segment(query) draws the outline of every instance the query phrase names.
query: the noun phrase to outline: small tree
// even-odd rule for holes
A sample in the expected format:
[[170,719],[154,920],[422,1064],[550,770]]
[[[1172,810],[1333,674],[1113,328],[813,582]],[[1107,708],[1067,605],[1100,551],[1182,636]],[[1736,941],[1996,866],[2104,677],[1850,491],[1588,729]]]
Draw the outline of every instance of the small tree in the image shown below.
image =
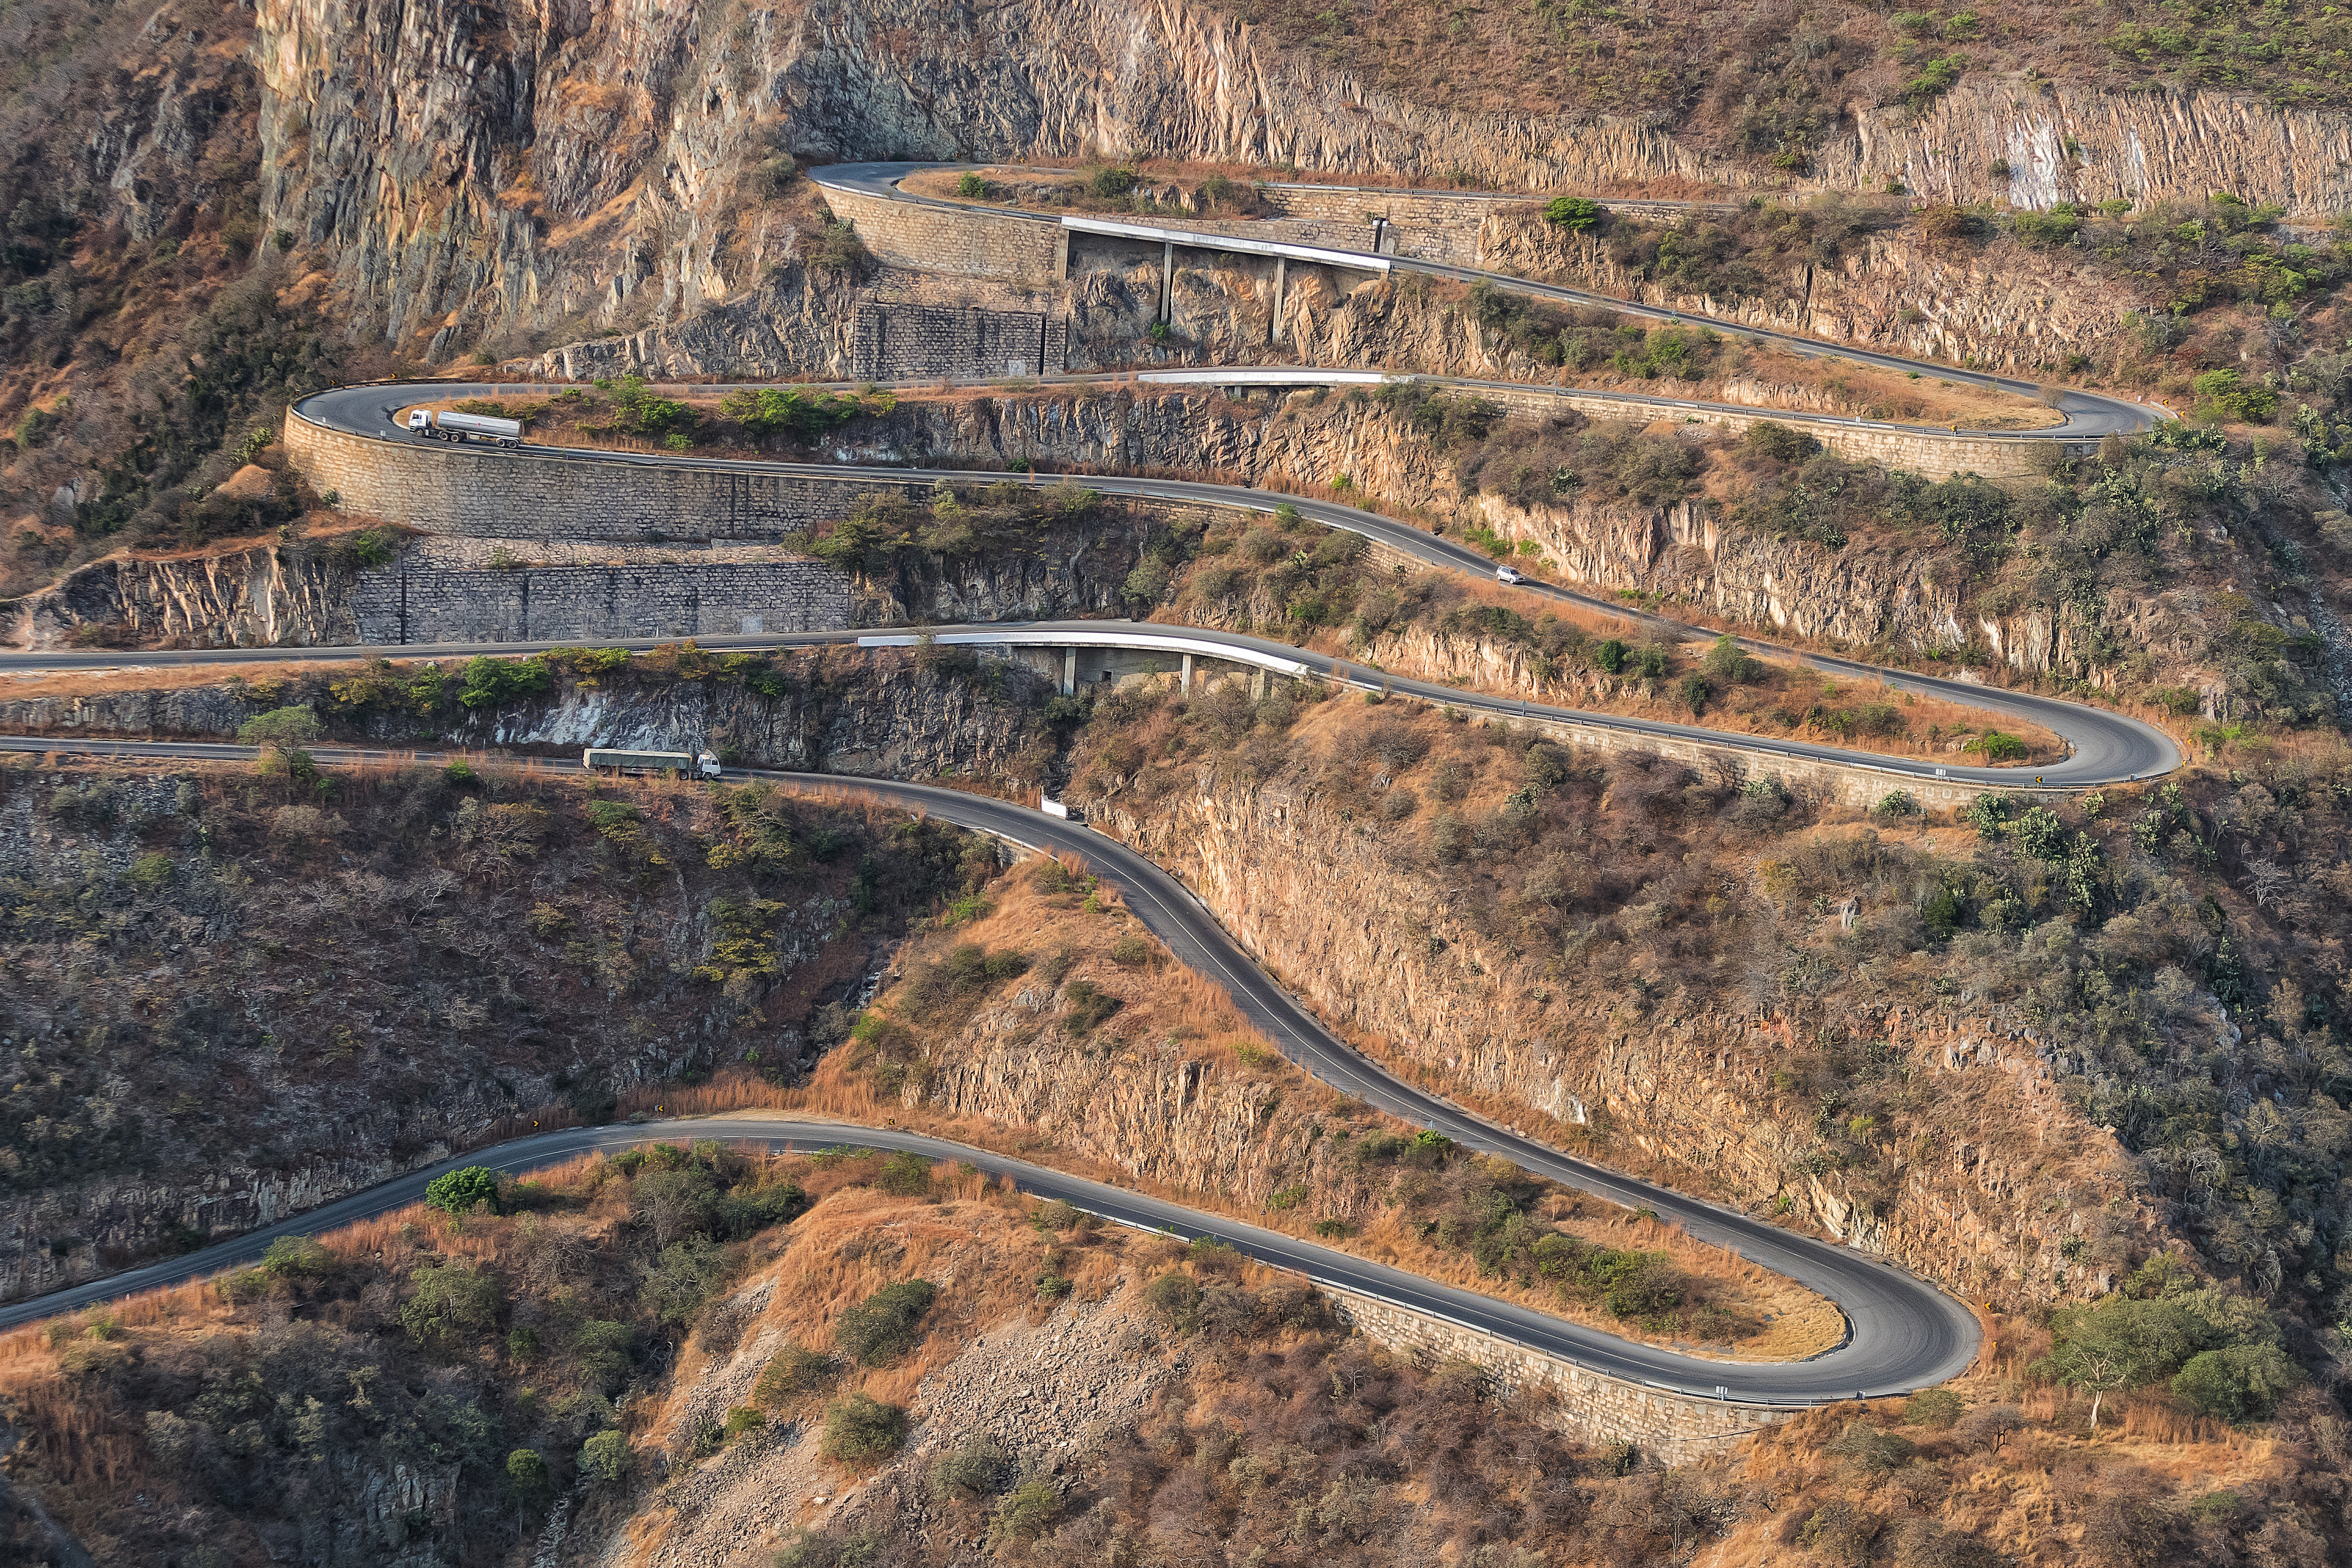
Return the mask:
[[550,1486],[550,1469],[544,1458],[534,1449],[522,1448],[511,1451],[504,1463],[508,1487],[520,1498],[527,1501],[538,1500],[546,1494]]
[[429,1183],[425,1203],[457,1216],[471,1214],[478,1204],[488,1203],[494,1214],[499,1209],[499,1184],[497,1175],[485,1166],[472,1165],[446,1173]]
[[2096,1309],[2074,1309],[2059,1314],[2053,1322],[2054,1343],[2052,1352],[2036,1364],[2036,1370],[2056,1382],[2094,1394],[2090,1428],[2095,1432],[2105,1394],[2169,1377],[2200,1346],[2200,1326],[2193,1315],[2176,1303],[2164,1300],[2116,1300]]
[[591,1436],[583,1447],[578,1459],[583,1472],[608,1483],[617,1483],[629,1470],[632,1457],[625,1436],[618,1430],[608,1430]]
[[237,731],[239,740],[246,744],[278,746],[282,748],[298,747],[316,741],[321,732],[320,724],[314,711],[307,706],[288,706],[254,716],[244,722]]

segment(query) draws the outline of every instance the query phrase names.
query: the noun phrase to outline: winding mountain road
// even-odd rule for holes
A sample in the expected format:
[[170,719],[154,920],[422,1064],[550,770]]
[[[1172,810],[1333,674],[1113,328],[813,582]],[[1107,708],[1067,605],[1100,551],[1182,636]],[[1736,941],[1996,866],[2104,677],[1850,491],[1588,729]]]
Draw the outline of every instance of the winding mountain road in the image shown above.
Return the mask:
[[[417,1202],[433,1176],[466,1163],[523,1171],[587,1152],[666,1137],[839,1142],[938,1153],[1013,1176],[1025,1188],[1130,1223],[1229,1239],[1262,1260],[1516,1340],[1609,1374],[1659,1389],[1763,1404],[1806,1405],[1913,1391],[1954,1377],[1972,1361],[1980,1333],[1970,1311],[1940,1289],[1884,1261],[1569,1156],[1397,1079],[1338,1038],[1251,959],[1180,880],[1119,841],[1022,806],[933,786],[829,775],[754,772],[799,791],[914,812],[1047,852],[1075,854],[1120,893],[1128,908],[1188,967],[1217,984],[1271,1042],[1313,1077],[1378,1109],[1612,1203],[1651,1209],[1703,1242],[1727,1248],[1836,1302],[1851,1327],[1844,1345],[1801,1363],[1726,1363],[1633,1343],[1460,1288],[1446,1286],[1281,1235],[987,1153],[899,1132],[740,1116],[558,1131],[509,1142],[409,1174],[242,1237],[122,1275],[0,1308],[0,1329],[131,1292],[175,1284],[257,1258],[276,1237],[331,1229]],[[250,760],[254,748],[198,742],[54,742],[46,738],[0,737],[0,752],[54,750],[128,757],[224,761]],[[311,754],[326,765],[454,756],[320,746]]]
[[[1808,743],[1504,701],[1424,682],[1382,678],[1390,688],[1454,704],[1652,733],[1669,733],[1769,754],[1809,757],[1916,778],[2055,788],[2082,788],[2150,777],[2179,766],[2179,750],[2159,729],[2134,718],[2081,704],[1788,649],[1744,637],[1742,644],[1759,652],[1800,658],[1825,672],[1872,679],[2040,725],[2068,742],[2070,756],[2032,774],[1876,755]],[[1312,521],[1362,536],[1430,566],[1492,581],[1495,563],[1470,547],[1363,509],[1274,491],[1198,481],[1088,474],[1078,481],[1035,474],[711,458],[531,445],[510,451],[478,446],[438,449],[486,462],[530,462],[551,458],[654,468],[690,467],[790,476],[855,487],[933,483],[987,484],[1010,480],[1041,486],[1077,481],[1108,496],[1165,500],[1263,513],[1288,505]],[[395,416],[415,401],[495,395],[514,388],[490,384],[358,384],[310,395],[295,404],[292,416],[351,436],[391,442],[412,442]],[[1529,579],[1517,586],[1531,596],[1595,610],[1681,638],[1712,637],[1709,629]],[[1274,648],[1328,671],[1336,661],[1258,639],[1168,626],[1164,634]],[[831,633],[701,639],[709,647],[764,647],[832,639]],[[0,655],[0,668],[68,656],[45,653]],[[341,650],[267,650],[280,657],[319,658]],[[507,644],[449,652],[521,651],[532,645]],[[423,650],[412,647],[366,651],[416,658]]]
[[[1607,309],[1622,315],[1666,322],[1699,322],[1724,335],[1811,357],[1836,358],[1875,367],[1977,384],[2032,397],[2044,391],[2042,383],[1961,369],[1951,364],[1833,342],[1717,317],[1635,302],[1603,293],[1533,280],[1507,273],[1320,244],[1287,247],[1339,258],[1386,271],[1412,271],[1559,302]],[[1062,216],[923,195],[902,188],[908,175],[925,171],[981,172],[992,165],[922,163],[867,163],[817,166],[805,172],[817,186],[905,204],[1059,226]],[[1968,439],[2090,439],[2147,431],[2167,417],[2162,411],[2123,398],[2081,390],[2061,390],[2055,406],[2064,419],[2058,425],[2018,432],[1969,431]],[[1233,236],[1188,227],[1181,217],[1153,214],[1150,227],[1191,237],[1184,242],[1204,249],[1233,248]],[[1952,435],[1948,426],[1910,425],[1837,416],[1834,422],[1935,435]],[[1385,197],[1398,195],[1394,187],[1361,188]],[[1075,215],[1081,222],[1095,215]]]

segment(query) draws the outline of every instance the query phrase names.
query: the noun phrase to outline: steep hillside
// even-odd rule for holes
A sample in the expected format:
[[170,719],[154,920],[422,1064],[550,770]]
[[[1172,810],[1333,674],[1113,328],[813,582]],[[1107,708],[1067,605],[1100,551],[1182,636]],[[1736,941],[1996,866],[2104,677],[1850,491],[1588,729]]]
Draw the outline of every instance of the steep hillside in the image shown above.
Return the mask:
[[2046,1334],[2011,1322],[1982,1374],[1909,1403],[1819,1413],[1706,1462],[1670,1469],[1628,1446],[1588,1448],[1549,1430],[1539,1407],[1496,1400],[1471,1365],[1420,1366],[1345,1330],[1323,1298],[1213,1246],[1189,1247],[1022,1200],[968,1172],[903,1158],[759,1159],[701,1143],[661,1147],[499,1184],[495,1202],[459,1216],[426,1208],[278,1248],[266,1264],[121,1313],[87,1314],[6,1342],[0,1382],[16,1433],[7,1498],[16,1542],[50,1552],[62,1528],[100,1562],[448,1565],[670,1562],[738,1568],[1250,1562],[1305,1552],[1331,1563],[1502,1565],[1790,1561],[2127,1568],[2153,1562],[2317,1568],[2339,1551],[2344,1423],[2305,1395],[2264,1440],[2181,1415],[2157,1394],[2111,1395],[2096,1445],[2083,1432],[2084,1405],[2032,1380]]
[[842,1012],[904,921],[993,873],[994,847],[943,828],[785,802],[758,785],[717,795],[595,784],[513,770],[400,768],[322,775],[289,746],[257,771],[14,766],[0,775],[0,878],[9,901],[0,1020],[17,1111],[0,1138],[8,1242],[0,1258],[0,1292],[31,1294],[278,1218],[513,1129],[555,1107],[599,1121],[635,1085],[692,1079],[740,1059],[785,1079],[803,1073],[845,1027]]
[[1399,1068],[1558,1137],[1601,1137],[1608,1159],[1662,1162],[1668,1180],[1823,1226],[2000,1303],[2098,1297],[2175,1233],[2194,1237],[2213,1273],[2301,1313],[2313,1344],[2331,1343],[2346,1300],[2333,1166],[2345,1142],[2343,1047],[2331,962],[2347,758],[2334,742],[2235,753],[2232,767],[2147,790],[2112,790],[2057,811],[1987,799],[1959,820],[1924,822],[1898,794],[1865,820],[1792,798],[1766,779],[1739,791],[1641,756],[1595,759],[1410,709],[1365,723],[1360,703],[1215,693],[1183,704],[1141,689],[1109,699],[1076,742],[1072,795],[1099,823],[1174,866],[1263,961]]

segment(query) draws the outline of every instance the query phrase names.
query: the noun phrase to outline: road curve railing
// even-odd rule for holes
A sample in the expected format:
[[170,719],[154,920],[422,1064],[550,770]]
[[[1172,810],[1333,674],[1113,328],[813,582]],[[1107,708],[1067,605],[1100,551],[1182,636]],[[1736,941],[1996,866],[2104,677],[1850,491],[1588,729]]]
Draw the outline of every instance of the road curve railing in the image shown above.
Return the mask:
[[[1788,649],[1752,637],[1739,639],[1752,649],[1802,661],[1826,672],[1872,679],[2040,726],[2061,738],[2069,750],[2063,760],[2034,771],[1963,767],[1721,731],[1559,709],[1544,710],[1555,721],[1683,738],[1770,758],[1807,759],[1922,783],[2053,791],[2092,788],[2156,777],[2180,765],[2180,751],[2160,729],[2135,718],[2090,705]],[[1290,507],[1311,521],[1357,534],[1419,563],[1493,581],[1495,563],[1467,545],[1365,509],[1276,491],[1191,480],[1110,475],[1070,476],[708,458],[536,445],[509,449],[436,445],[430,449],[452,461],[524,462],[556,460],[764,474],[854,487],[1015,482],[1034,487],[1080,484],[1106,495],[1267,514]],[[502,384],[363,384],[310,395],[294,404],[288,416],[352,437],[404,445],[415,442],[397,421],[398,411],[415,402],[497,395]],[[1517,584],[1528,595],[1596,611],[1680,638],[1715,636],[1712,630],[1532,579]],[[1466,705],[1475,695],[1429,685],[1440,700]],[[1171,626],[1164,637],[1211,635]],[[1537,718],[1535,704],[1505,704]],[[1394,689],[1413,684],[1385,677]]]
[[[1336,1037],[1252,958],[1178,879],[1120,841],[1034,809],[935,786],[845,776],[751,771],[801,793],[918,813],[1043,852],[1074,854],[1119,892],[1126,905],[1185,965],[1215,984],[1285,1056],[1319,1080],[1385,1112],[1612,1203],[1652,1211],[1701,1242],[1734,1252],[1833,1301],[1849,1326],[1844,1342],[1812,1358],[1790,1363],[1725,1363],[1631,1342],[1484,1295],[1392,1270],[1286,1236],[1015,1163],[974,1150],[953,1154],[1127,1222],[1234,1240],[1267,1262],[1417,1310],[1427,1310],[1625,1381],[1671,1393],[1794,1406],[1908,1393],[1957,1376],[1974,1359],[1980,1330],[1967,1306],[1888,1261],[1574,1158],[1401,1079]],[[766,1129],[740,1119],[694,1120],[652,1127],[574,1129],[482,1150],[396,1179],[276,1226],[185,1257],[0,1309],[0,1328],[124,1294],[181,1283],[256,1258],[276,1237],[333,1228],[417,1202],[433,1175],[471,1163],[518,1170],[656,1136],[759,1137]],[[254,758],[257,748],[225,743],[81,741],[0,736],[0,751],[63,751],[122,757],[235,762]],[[445,762],[458,754],[325,746],[311,754],[329,766]],[[870,1147],[916,1147],[912,1134],[834,1128],[829,1135]],[[570,770],[574,764],[528,758],[524,765]]]

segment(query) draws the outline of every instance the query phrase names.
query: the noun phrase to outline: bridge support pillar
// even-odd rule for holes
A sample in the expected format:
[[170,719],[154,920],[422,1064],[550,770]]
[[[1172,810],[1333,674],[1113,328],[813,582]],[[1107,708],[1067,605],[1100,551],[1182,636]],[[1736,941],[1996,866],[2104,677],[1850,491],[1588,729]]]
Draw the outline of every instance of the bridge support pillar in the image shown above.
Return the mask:
[[1276,344],[1281,341],[1283,300],[1286,279],[1286,258],[1276,257],[1275,268],[1269,335],[1269,344]]
[[1169,242],[1163,245],[1163,275],[1160,306],[1159,320],[1163,322],[1172,322],[1172,289],[1174,243]]
[[1262,668],[1255,668],[1252,673],[1250,693],[1253,701],[1262,700],[1265,695],[1266,671]]
[[1072,232],[1065,227],[1061,232],[1055,254],[1055,280],[1058,282],[1066,281],[1068,277],[1072,238]]
[[1073,647],[1066,650],[1060,689],[1061,694],[1065,696],[1074,696],[1076,679],[1077,649]]
[[1181,673],[1180,679],[1180,692],[1189,695],[1192,684],[1194,665],[1192,653],[1188,652],[1182,655]]

